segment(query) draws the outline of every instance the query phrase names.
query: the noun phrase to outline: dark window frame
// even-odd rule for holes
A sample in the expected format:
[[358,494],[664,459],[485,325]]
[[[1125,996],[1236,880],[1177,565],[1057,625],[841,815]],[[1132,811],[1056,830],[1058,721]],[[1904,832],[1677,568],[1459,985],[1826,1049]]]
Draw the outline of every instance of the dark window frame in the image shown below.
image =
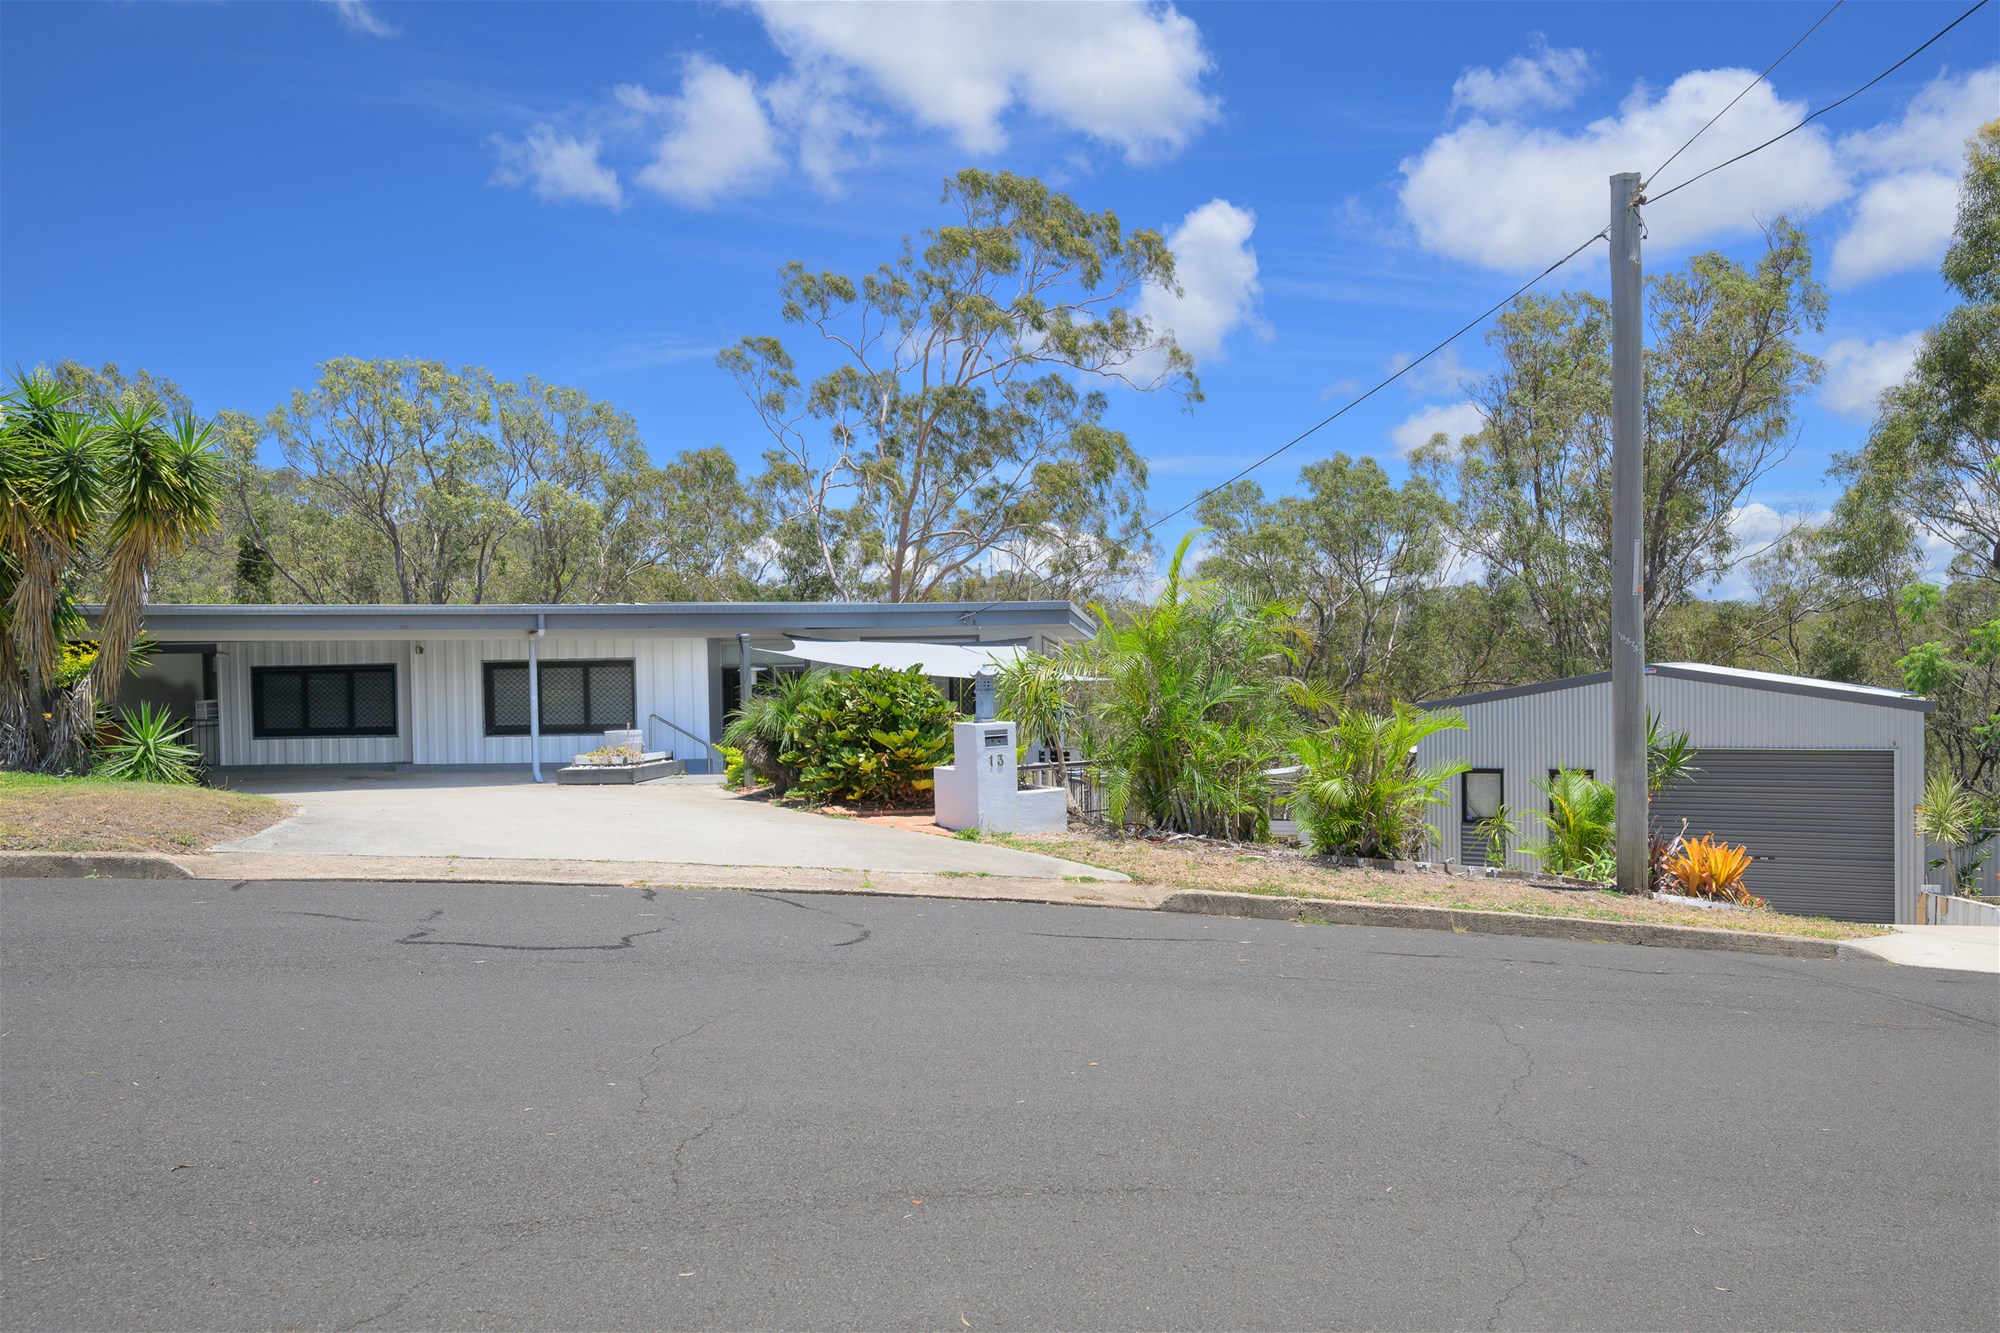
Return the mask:
[[[636,673],[636,659],[582,659],[561,658],[540,660],[537,665],[538,672],[544,673],[551,668],[581,667],[583,690],[583,725],[550,726],[545,722],[537,730],[543,736],[584,735],[637,728],[638,707]],[[631,718],[622,725],[592,725],[591,668],[624,667],[631,680]],[[496,670],[518,668],[525,672],[529,665],[527,659],[497,659],[482,662],[482,705],[484,734],[489,737],[525,737],[531,734],[529,725],[524,723],[518,727],[498,727],[494,719],[494,681]],[[538,680],[535,694],[538,701],[546,699]]]
[[1579,766],[1558,766],[1549,768],[1547,772],[1547,782],[1552,785],[1557,779],[1561,772],[1566,771],[1580,773],[1594,781],[1595,777],[1595,769],[1591,767]]
[[1504,770],[1499,768],[1478,768],[1467,770],[1461,774],[1460,801],[1461,823],[1467,825],[1475,825],[1489,816],[1473,816],[1469,798],[1469,778],[1478,775],[1491,775],[1499,779],[1500,797],[1498,805],[1505,806],[1505,783]]
[[[350,664],[275,665],[251,667],[252,737],[257,740],[332,738],[392,738],[400,735],[400,688],[398,667],[393,663],[354,663]],[[344,675],[346,680],[348,727],[341,729],[315,728],[308,725],[295,729],[271,729],[265,724],[264,681],[275,676],[298,676],[300,680],[302,718],[306,716],[307,678],[313,675]],[[395,718],[387,727],[354,727],[354,677],[363,673],[388,675],[391,693],[391,711]]]

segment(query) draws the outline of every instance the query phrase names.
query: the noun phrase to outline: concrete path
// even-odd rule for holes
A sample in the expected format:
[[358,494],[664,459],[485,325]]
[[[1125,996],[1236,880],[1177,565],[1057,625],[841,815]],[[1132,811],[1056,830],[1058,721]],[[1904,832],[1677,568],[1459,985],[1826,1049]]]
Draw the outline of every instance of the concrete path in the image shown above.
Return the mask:
[[338,773],[243,775],[232,786],[278,796],[300,807],[297,817],[215,850],[228,853],[411,858],[473,858],[554,862],[605,861],[984,875],[1054,880],[1081,877],[1117,881],[1126,876],[1054,857],[822,816],[737,798],[710,779],[669,780],[628,787],[538,785],[519,773]]
[[1896,925],[1893,934],[1848,942],[1847,947],[1898,965],[2000,974],[2000,927],[1977,926]]

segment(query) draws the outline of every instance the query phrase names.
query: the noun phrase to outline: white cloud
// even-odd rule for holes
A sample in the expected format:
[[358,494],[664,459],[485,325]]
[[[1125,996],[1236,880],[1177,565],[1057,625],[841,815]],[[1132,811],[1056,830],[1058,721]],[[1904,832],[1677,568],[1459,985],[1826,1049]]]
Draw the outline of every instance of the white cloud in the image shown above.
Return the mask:
[[1592,78],[1588,54],[1577,48],[1550,49],[1540,33],[1531,35],[1532,55],[1516,55],[1499,70],[1486,67],[1469,67],[1454,84],[1452,108],[1466,107],[1480,114],[1505,118],[1543,109],[1558,109],[1570,105]]
[[1219,353],[1229,332],[1246,323],[1255,324],[1259,293],[1257,256],[1250,243],[1256,215],[1219,197],[1191,211],[1167,237],[1183,294],[1177,298],[1162,288],[1148,287],[1140,297],[1139,312],[1160,327],[1171,329],[1182,347],[1199,361]]
[[[1609,176],[1620,171],[1650,171],[1752,81],[1752,71],[1726,69],[1685,73],[1656,98],[1642,87],[1628,96],[1618,112],[1570,133],[1477,117],[1433,140],[1423,152],[1402,162],[1401,206],[1424,248],[1494,269],[1519,270],[1546,263],[1606,224]],[[1821,209],[1847,196],[1851,186],[1825,135],[1811,126],[1760,153],[1756,167],[1705,179],[1646,215],[1650,244],[1669,250],[1698,244],[1709,237],[1755,231],[1758,217],[1790,209]],[[1805,103],[1784,101],[1762,83],[1702,136],[1702,161],[1718,161],[1766,140],[1804,117]]]
[[1850,286],[1901,271],[1934,267],[1948,246],[1956,216],[1958,178],[1962,170],[1966,139],[1993,115],[2000,102],[2000,64],[1958,76],[1940,75],[1911,100],[1900,119],[1843,137],[1838,144],[1842,155],[1864,169],[1886,173],[1862,190],[1850,227],[1834,242],[1831,277],[1836,285]]
[[552,126],[545,124],[535,126],[523,140],[516,143],[497,136],[492,140],[500,159],[493,177],[494,184],[529,185],[537,197],[547,201],[574,200],[600,204],[616,209],[622,207],[623,195],[616,173],[601,162],[597,140],[583,140],[557,132]]
[[327,0],[332,4],[344,26],[356,34],[384,38],[400,35],[400,30],[382,19],[373,11],[367,0]]
[[851,72],[880,96],[928,126],[947,131],[969,152],[994,153],[1008,142],[1001,119],[1014,105],[1118,148],[1131,161],[1151,160],[1177,153],[1218,111],[1218,101],[1199,86],[1213,64],[1195,25],[1171,5],[1134,0],[1029,5],[981,0],[945,5],[858,5],[826,0],[761,1],[755,7],[772,39],[790,60],[795,74],[828,69]]
[[1823,355],[1827,374],[1819,396],[1831,410],[1846,415],[1873,418],[1881,392],[1904,379],[1923,339],[1922,330],[1871,342],[1855,338],[1841,339],[1830,345]]
[[669,125],[656,144],[654,160],[637,174],[639,184],[673,201],[696,208],[708,207],[721,197],[754,189],[786,169],[775,132],[752,78],[697,56],[686,62],[680,94],[662,99],[633,86],[619,88],[617,98],[628,110],[662,117]]
[[[1448,345],[1403,376],[1397,383],[1412,392],[1425,395],[1439,395],[1459,393],[1473,373],[1464,363],[1454,346]],[[1398,353],[1390,358],[1386,371],[1392,374],[1410,365],[1413,355],[1408,353]]]
[[1442,433],[1455,443],[1463,436],[1478,432],[1485,426],[1485,417],[1476,405],[1467,400],[1455,403],[1432,405],[1420,409],[1390,430],[1389,435],[1399,454],[1406,457],[1429,442],[1434,435]]

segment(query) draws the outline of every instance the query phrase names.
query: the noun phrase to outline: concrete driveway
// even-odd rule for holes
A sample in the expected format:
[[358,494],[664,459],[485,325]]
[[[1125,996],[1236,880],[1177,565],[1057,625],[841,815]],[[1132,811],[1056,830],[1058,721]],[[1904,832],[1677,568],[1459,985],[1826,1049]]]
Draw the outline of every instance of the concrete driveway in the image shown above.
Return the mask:
[[323,856],[504,858],[961,873],[1051,879],[1084,875],[1123,880],[1123,875],[1039,854],[811,814],[735,797],[711,778],[670,779],[630,787],[537,785],[523,773],[397,773],[358,771],[240,775],[230,784],[240,790],[272,794],[300,807],[299,815],[217,851]]

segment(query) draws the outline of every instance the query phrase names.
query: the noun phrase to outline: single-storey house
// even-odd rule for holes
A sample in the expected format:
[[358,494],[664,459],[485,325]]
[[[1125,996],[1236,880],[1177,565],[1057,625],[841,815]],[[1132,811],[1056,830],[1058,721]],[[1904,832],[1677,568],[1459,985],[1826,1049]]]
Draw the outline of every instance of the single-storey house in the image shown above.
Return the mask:
[[[1925,866],[1913,819],[1924,777],[1926,699],[1879,688],[1698,664],[1674,663],[1648,667],[1645,701],[1664,729],[1689,733],[1698,772],[1654,799],[1650,816],[1655,830],[1716,835],[1747,848],[1753,856],[1745,885],[1779,910],[1869,922],[1913,921]],[[1436,818],[1441,857],[1480,865],[1488,857],[1477,823],[1503,805],[1520,820],[1522,842],[1543,837],[1547,798],[1541,787],[1562,767],[1608,778],[1611,770],[1611,686],[1608,672],[1427,702],[1425,708],[1455,707],[1469,726],[1430,737],[1416,749],[1420,764],[1465,760],[1472,768],[1452,783],[1449,805]],[[1517,844],[1504,859],[1512,867],[1534,869]]]
[[694,772],[709,771],[715,763],[710,746],[739,699],[744,664],[772,670],[798,640],[1017,646],[1046,651],[1062,641],[1088,637],[1094,624],[1067,600],[993,603],[663,603],[596,605],[152,605],[144,613],[144,631],[157,650],[120,693],[121,708],[152,701],[195,724],[195,737],[212,767],[227,770],[334,767],[432,769],[559,765],[615,729],[641,729],[647,750],[670,750]]

